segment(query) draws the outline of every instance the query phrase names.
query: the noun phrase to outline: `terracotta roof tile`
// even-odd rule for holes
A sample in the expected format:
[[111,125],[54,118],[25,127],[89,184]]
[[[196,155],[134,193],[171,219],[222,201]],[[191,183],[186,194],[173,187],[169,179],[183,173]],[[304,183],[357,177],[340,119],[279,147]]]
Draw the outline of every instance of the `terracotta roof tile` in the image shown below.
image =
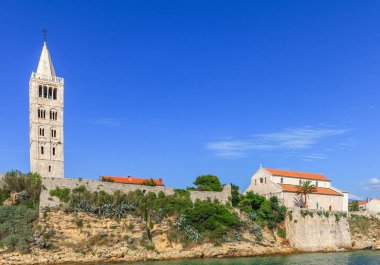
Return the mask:
[[299,178],[306,179],[314,180],[329,181],[330,183],[330,180],[323,175],[321,174],[310,173],[302,172],[290,171],[286,170],[274,169],[264,168],[266,171],[273,175],[280,176],[295,178]]
[[[334,190],[329,188],[325,188],[317,187],[315,192],[312,193],[315,194],[332,195],[344,196],[342,194]],[[289,192],[297,192],[299,186],[293,185],[278,184],[284,191]]]
[[[152,179],[138,178],[134,178],[130,176],[126,177],[112,176],[101,176],[101,179],[104,180],[112,180],[112,182],[117,183],[131,184],[140,185],[145,181],[148,181]],[[157,186],[164,186],[162,179],[161,178],[159,179],[153,179]]]

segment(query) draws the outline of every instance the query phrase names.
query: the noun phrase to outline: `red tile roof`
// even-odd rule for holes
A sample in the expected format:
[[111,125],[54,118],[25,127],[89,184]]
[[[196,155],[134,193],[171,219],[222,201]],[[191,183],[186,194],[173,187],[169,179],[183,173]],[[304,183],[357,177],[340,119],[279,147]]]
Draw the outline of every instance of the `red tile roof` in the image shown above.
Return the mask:
[[[312,193],[315,194],[332,195],[343,196],[342,194],[332,189],[328,188],[326,188],[316,187],[316,191]],[[299,186],[294,185],[278,184],[283,190],[283,191],[288,192],[297,192],[299,187]]]
[[314,180],[329,181],[330,183],[330,180],[323,175],[321,174],[309,173],[292,171],[276,169],[263,168],[272,175],[288,177],[293,178],[297,178]]
[[153,180],[156,184],[158,186],[164,186],[162,179],[163,178],[157,179],[152,179],[138,178],[134,178],[130,176],[126,177],[112,176],[101,176],[101,179],[104,180],[109,180],[115,183],[133,184],[137,185],[141,185],[146,181],[148,181]]

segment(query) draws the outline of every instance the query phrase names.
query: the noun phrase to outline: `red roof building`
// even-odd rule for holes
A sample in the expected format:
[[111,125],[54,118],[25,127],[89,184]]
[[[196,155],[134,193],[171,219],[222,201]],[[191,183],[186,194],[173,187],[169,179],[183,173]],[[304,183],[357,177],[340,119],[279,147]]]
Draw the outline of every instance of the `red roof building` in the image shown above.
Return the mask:
[[164,186],[162,178],[158,179],[153,179],[139,178],[135,178],[130,176],[126,177],[114,176],[101,176],[101,180],[106,181],[110,181],[110,182],[126,184],[139,185],[144,185],[144,181],[145,182],[153,181],[156,185],[157,186]]
[[[319,173],[311,173],[287,170],[280,169],[264,168],[261,167],[251,178],[251,183],[245,192],[251,191],[267,197],[275,196],[285,205],[290,208],[297,207],[307,207],[310,209],[327,210],[348,211],[348,193],[340,190],[333,187],[330,179]],[[307,195],[307,198],[299,193],[301,186],[307,181],[316,188],[312,193]]]

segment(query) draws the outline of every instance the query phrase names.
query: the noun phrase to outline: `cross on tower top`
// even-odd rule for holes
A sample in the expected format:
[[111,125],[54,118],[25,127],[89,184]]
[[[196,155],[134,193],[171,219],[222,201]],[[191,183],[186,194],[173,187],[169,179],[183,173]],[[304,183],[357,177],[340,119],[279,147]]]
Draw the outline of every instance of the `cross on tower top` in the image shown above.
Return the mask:
[[46,42],[48,30],[46,28],[42,30],[44,39],[44,42]]

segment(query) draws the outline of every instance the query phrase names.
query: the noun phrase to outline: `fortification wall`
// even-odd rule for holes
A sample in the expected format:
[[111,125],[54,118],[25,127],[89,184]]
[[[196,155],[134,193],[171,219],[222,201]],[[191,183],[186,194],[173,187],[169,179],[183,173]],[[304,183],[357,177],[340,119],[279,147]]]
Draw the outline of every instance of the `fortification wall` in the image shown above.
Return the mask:
[[[342,212],[328,212],[330,216],[326,217],[324,214],[319,215],[314,211],[308,211],[313,212],[313,216],[308,215],[302,216],[301,212],[293,210],[291,214],[292,218],[289,214],[285,222],[287,237],[291,246],[301,251],[333,251],[341,249],[349,249],[352,247],[351,242],[351,236],[348,221],[346,217],[341,216]],[[339,221],[336,217],[335,214],[340,214]]]
[[[42,188],[40,198],[40,209],[47,207],[52,207],[59,206],[60,202],[58,198],[49,195],[50,191],[58,188],[66,188],[73,189],[82,186],[86,187],[86,189],[92,192],[103,190],[108,193],[112,193],[118,190],[127,193],[131,191],[135,191],[139,189],[145,193],[153,192],[157,194],[161,191],[168,195],[174,194],[174,190],[175,189],[161,186],[146,186],[126,184],[107,182],[94,180],[76,179],[48,178],[42,178]],[[216,199],[217,200],[224,204],[228,201],[231,196],[231,185],[226,185],[222,192],[196,191],[190,191],[190,198],[194,203],[197,199],[204,200],[211,199],[212,201]]]

